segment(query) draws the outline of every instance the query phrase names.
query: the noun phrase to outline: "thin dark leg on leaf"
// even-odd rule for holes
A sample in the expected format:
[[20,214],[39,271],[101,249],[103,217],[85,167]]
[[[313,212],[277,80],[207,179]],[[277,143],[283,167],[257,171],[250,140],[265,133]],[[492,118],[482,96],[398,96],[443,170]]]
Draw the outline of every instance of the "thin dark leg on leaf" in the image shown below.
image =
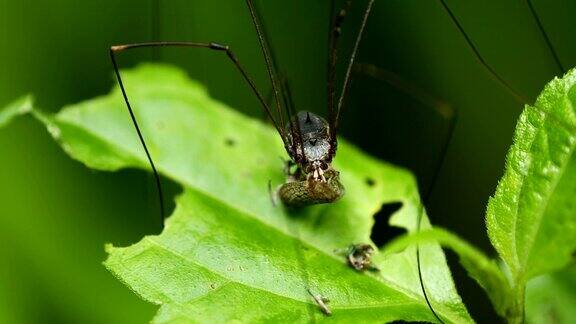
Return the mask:
[[[448,119],[448,133],[442,146],[440,155],[440,159],[436,165],[433,177],[431,183],[426,192],[422,193],[423,199],[418,212],[416,232],[420,232],[422,219],[425,207],[428,204],[434,188],[437,182],[440,171],[445,162],[448,148],[453,137],[457,119],[456,111],[450,106],[444,106],[452,109]],[[420,255],[420,246],[416,245],[416,252],[418,272],[421,288],[428,306],[436,318],[442,323],[445,323],[434,310],[428,297],[424,282],[425,282],[423,276]],[[442,111],[440,108],[435,111]]]
[[[158,191],[160,205],[161,227],[163,226],[165,215],[162,188],[159,174],[147,146],[143,135],[140,129],[126,92],[120,73],[116,58],[116,53],[131,49],[147,47],[166,47],[170,46],[177,47],[182,47],[203,48],[212,50],[225,52],[228,57],[240,72],[247,83],[255,94],[276,128],[280,134],[284,134],[282,128],[278,125],[265,101],[253,82],[228,46],[215,43],[172,42],[150,42],[148,43],[141,43],[112,46],[109,51],[115,74],[130,116],[146,155],[148,161],[152,169]],[[285,141],[285,136],[282,136],[283,141]]]
[[110,56],[113,64],[116,77],[119,84],[126,104],[132,121],[135,128],[140,141],[143,147],[148,161],[152,169],[156,185],[158,192],[160,207],[160,225],[162,229],[164,226],[164,222],[165,216],[163,195],[161,183],[159,174],[156,168],[150,153],[148,149],[141,131],[139,127],[129,101],[121,79],[117,63],[115,57],[113,47],[110,51]]
[[[420,231],[422,219],[425,207],[428,203],[442,167],[446,158],[446,154],[453,136],[457,118],[457,112],[454,108],[443,101],[430,94],[421,88],[390,71],[368,64],[359,63],[354,66],[355,72],[367,75],[373,78],[387,83],[393,87],[421,102],[424,106],[429,107],[442,118],[448,121],[448,133],[441,147],[440,158],[435,166],[434,175],[430,185],[425,191],[421,192],[423,198],[418,211],[416,223],[416,232]],[[420,250],[419,244],[416,247],[416,255],[419,279],[424,298],[429,308],[435,317],[442,323],[444,322],[435,311],[428,295],[425,284],[421,267]]]
[[565,73],[565,69],[561,62],[557,53],[547,33],[544,28],[538,15],[533,5],[531,0],[526,0],[527,5],[540,31],[546,43],[561,74]]

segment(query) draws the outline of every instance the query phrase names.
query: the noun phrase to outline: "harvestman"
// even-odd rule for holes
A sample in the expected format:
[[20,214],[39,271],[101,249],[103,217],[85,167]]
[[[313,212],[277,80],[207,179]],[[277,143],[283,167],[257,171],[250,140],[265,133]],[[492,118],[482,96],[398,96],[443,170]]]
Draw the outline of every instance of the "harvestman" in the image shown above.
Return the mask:
[[[256,31],[272,87],[275,104],[275,114],[266,102],[251,78],[229,46],[217,43],[173,42],[154,42],[119,45],[110,47],[110,55],[118,82],[139,138],[153,171],[161,200],[162,194],[159,176],[135,117],[122,81],[116,60],[116,53],[137,48],[166,46],[189,47],[224,52],[243,77],[256,96],[267,115],[280,135],[287,153],[291,159],[289,163],[295,165],[296,169],[287,167],[287,182],[279,188],[278,193],[285,205],[294,207],[333,202],[344,196],[344,189],[339,179],[339,172],[333,169],[331,163],[336,153],[337,145],[338,119],[350,87],[351,75],[360,41],[374,0],[369,0],[365,10],[360,28],[346,69],[346,73],[339,99],[335,101],[335,83],[337,56],[337,45],[340,34],[340,27],[351,1],[347,1],[345,6],[333,20],[330,34],[327,93],[328,97],[328,121],[311,112],[303,111],[296,113],[289,92],[287,84],[278,80],[276,63],[270,49],[252,0],[246,1]],[[163,202],[160,209],[164,216]]]
[[[294,207],[333,202],[343,197],[344,189],[339,179],[339,172],[332,168],[331,163],[336,153],[338,125],[340,114],[349,91],[353,69],[379,80],[388,82],[414,96],[422,98],[427,96],[410,85],[406,85],[394,75],[390,76],[390,72],[368,65],[355,65],[356,55],[374,0],[369,0],[362,17],[360,28],[356,36],[339,97],[335,100],[335,85],[336,65],[338,60],[337,47],[343,21],[352,0],[347,0],[338,14],[334,16],[334,4],[335,0],[331,0],[331,19],[329,40],[327,96],[328,121],[313,113],[305,111],[296,112],[291,99],[290,90],[286,81],[277,75],[278,71],[275,58],[269,47],[265,32],[262,27],[260,17],[255,8],[252,0],[246,0],[253,24],[255,28],[272,88],[275,110],[275,114],[258,89],[229,46],[217,43],[175,42],[151,42],[119,45],[110,47],[110,55],[115,74],[131,118],[153,172],[159,197],[162,220],[164,219],[164,205],[160,178],[135,117],[123,84],[116,59],[116,54],[129,49],[148,47],[189,47],[224,52],[240,73],[259,101],[265,112],[280,135],[287,153],[291,158],[286,167],[287,181],[278,189],[278,194],[285,205]],[[526,103],[526,99],[512,88],[484,59],[444,0],[439,0],[442,6],[463,36],[467,44],[485,70],[519,102]],[[364,244],[351,245],[347,258],[351,266],[359,270],[369,269],[372,247]],[[451,107],[436,103],[431,104],[449,123],[448,140],[444,143],[442,157],[444,157],[454,129],[456,117]],[[560,70],[564,70],[540,21],[530,0],[525,0]],[[422,276],[419,251],[417,247],[418,272],[424,297],[431,311],[439,321],[443,322],[434,310],[428,298]],[[417,230],[419,230],[424,207],[435,182],[434,178],[421,204],[417,222]],[[330,315],[330,310],[324,303],[328,300],[309,291],[325,314]],[[444,162],[440,161],[437,167],[437,172]]]

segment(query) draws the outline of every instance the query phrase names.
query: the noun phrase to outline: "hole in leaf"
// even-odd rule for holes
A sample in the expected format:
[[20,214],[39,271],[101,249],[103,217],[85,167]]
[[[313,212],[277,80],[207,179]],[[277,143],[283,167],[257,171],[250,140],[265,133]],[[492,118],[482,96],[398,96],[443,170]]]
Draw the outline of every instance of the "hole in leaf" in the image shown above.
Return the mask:
[[236,141],[234,139],[230,138],[226,138],[225,140],[225,144],[230,147],[234,146],[236,145]]
[[365,179],[365,183],[370,187],[374,187],[376,185],[376,181],[372,178],[368,177]]
[[[130,228],[130,231],[124,232],[120,231],[118,237],[111,237],[110,239],[116,246],[124,246],[132,244],[140,240],[144,235],[159,234],[162,229],[160,223],[160,204],[157,185],[154,177],[152,173],[145,173],[139,170],[132,169],[119,171],[109,182],[110,188],[113,188],[122,194],[110,195],[107,191],[106,196],[106,204],[112,207],[114,212],[119,211],[121,216],[115,217],[114,226],[122,228]],[[164,218],[170,218],[176,207],[176,196],[180,194],[183,190],[179,184],[172,180],[161,175],[160,179],[163,196],[164,210]],[[101,199],[96,196],[91,199]]]
[[389,220],[392,215],[401,208],[403,204],[400,202],[393,202],[391,203],[387,203],[382,205],[381,209],[374,215],[375,222],[373,227],[371,233],[370,237],[376,246],[380,248],[388,242],[397,237],[407,232],[406,230],[398,227],[390,226],[389,224]]

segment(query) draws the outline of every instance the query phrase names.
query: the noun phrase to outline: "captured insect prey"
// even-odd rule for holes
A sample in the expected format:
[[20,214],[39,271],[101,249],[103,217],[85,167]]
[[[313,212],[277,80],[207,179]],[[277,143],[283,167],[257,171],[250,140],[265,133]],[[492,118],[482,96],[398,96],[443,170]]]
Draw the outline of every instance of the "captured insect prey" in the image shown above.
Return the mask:
[[358,271],[381,271],[372,262],[372,256],[375,251],[373,247],[369,244],[361,243],[356,244],[351,244],[348,248],[344,249],[338,249],[334,251],[337,253],[345,256],[349,266],[353,268]]

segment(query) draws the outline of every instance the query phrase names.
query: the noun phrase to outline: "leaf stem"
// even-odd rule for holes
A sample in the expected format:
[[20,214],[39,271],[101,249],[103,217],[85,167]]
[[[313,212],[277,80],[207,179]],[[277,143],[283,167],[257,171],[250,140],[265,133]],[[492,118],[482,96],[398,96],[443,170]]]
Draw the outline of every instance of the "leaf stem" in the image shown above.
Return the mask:
[[520,324],[524,323],[525,313],[525,306],[524,308],[525,300],[525,289],[526,287],[525,280],[519,280],[515,286],[513,292],[513,299],[511,302],[510,307],[507,312],[507,322],[510,324]]

